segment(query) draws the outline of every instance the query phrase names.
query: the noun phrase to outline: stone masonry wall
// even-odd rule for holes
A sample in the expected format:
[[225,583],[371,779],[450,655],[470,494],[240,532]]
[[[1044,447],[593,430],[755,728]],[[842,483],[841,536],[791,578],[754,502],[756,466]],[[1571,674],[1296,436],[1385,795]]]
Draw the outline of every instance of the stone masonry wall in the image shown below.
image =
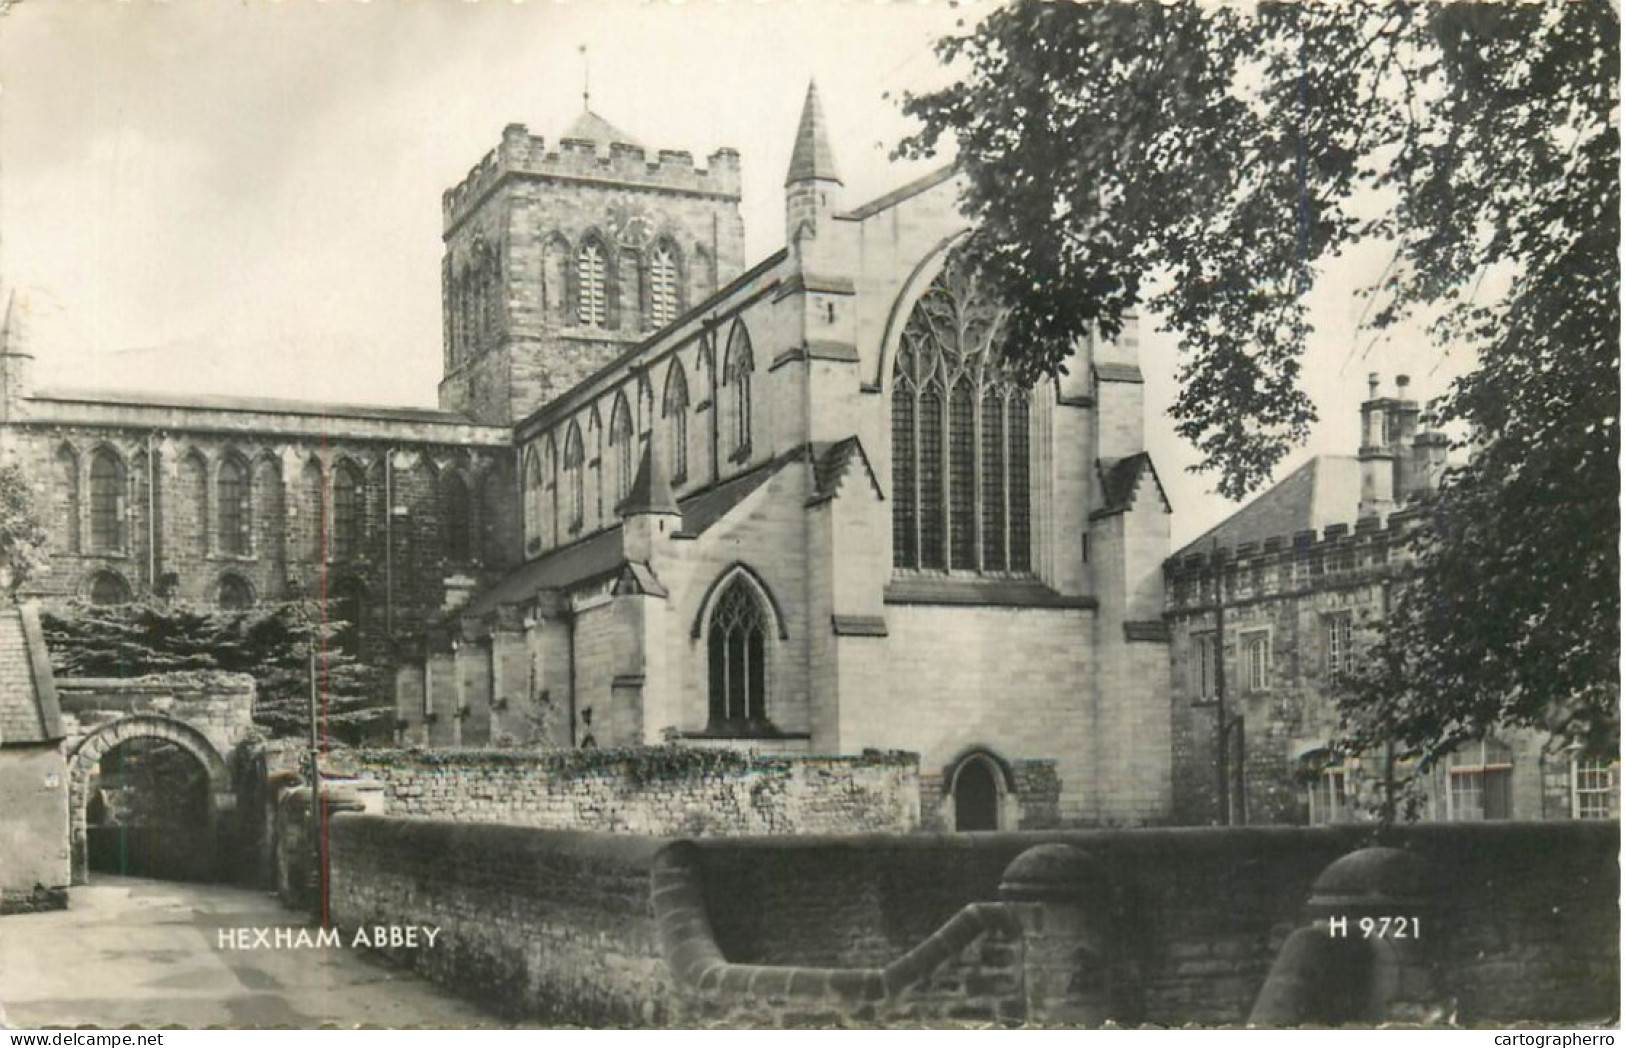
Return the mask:
[[[1018,855],[1039,844],[1066,843],[1093,856],[1106,882],[1091,901],[1103,911],[1109,991],[1102,1013],[1119,1024],[1216,1025],[1243,1023],[1284,940],[1307,921],[1305,905],[1314,878],[1338,857],[1373,843],[1370,834],[1349,828],[1112,831],[931,837],[721,838],[676,845],[657,839],[338,814],[330,823],[331,913],[339,926],[437,924],[444,936],[435,948],[398,952],[416,970],[513,1014],[584,1025],[662,1025],[722,1015],[734,1026],[863,1023],[915,996],[915,1019],[1020,1020],[1032,995],[1019,945],[998,927],[1007,903],[993,903],[1003,872]],[[1437,874],[1439,908],[1423,919],[1423,947],[1439,969],[1442,1003],[1458,1023],[1605,1021],[1619,1006],[1617,823],[1402,827],[1385,842],[1422,856]]]
[[728,751],[646,748],[614,751],[578,750],[539,754],[510,751],[352,751],[331,756],[330,772],[371,777],[385,783],[385,815],[648,835],[771,835],[872,832],[907,833],[918,829],[920,804],[918,765],[912,753],[840,757],[772,757]]

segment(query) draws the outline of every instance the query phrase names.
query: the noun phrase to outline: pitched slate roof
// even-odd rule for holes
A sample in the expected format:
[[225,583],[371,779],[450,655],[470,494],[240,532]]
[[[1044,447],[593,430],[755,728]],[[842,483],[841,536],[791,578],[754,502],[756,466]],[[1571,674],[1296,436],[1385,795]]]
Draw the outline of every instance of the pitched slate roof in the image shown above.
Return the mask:
[[807,501],[810,506],[835,498],[841,481],[854,461],[860,464],[876,494],[881,495],[879,483],[858,438],[854,436],[821,447],[816,444],[812,449],[814,465],[813,492]]
[[574,139],[590,141],[606,145],[613,143],[642,146],[641,142],[633,136],[619,129],[591,110],[584,110],[562,135],[561,139]]
[[[545,591],[560,591],[619,574],[629,564],[623,554],[622,525],[617,525],[528,562],[474,595],[460,614],[476,618],[495,610],[499,606],[524,602]],[[680,535],[698,536],[708,529],[786,465],[800,457],[799,450],[676,503],[684,521]]]
[[620,509],[621,518],[640,513],[679,514],[679,510],[668,478],[663,455],[654,454],[653,444],[646,444],[631,488]]
[[1097,518],[1124,512],[1132,508],[1135,495],[1144,476],[1149,473],[1165,506],[1169,503],[1148,453],[1140,452],[1107,464],[1103,464],[1100,469],[1103,506],[1090,515]]
[[1360,493],[1359,460],[1352,456],[1321,455],[1309,460],[1214,527],[1185,546],[1175,557],[1210,550],[1216,539],[1220,546],[1231,547],[1246,542],[1256,542],[1275,537],[1288,538],[1300,531],[1322,529],[1330,524],[1352,521],[1358,516]]
[[826,124],[815,82],[809,82],[795,142],[786,178],[786,185],[813,180],[825,180],[840,183],[828,137]]

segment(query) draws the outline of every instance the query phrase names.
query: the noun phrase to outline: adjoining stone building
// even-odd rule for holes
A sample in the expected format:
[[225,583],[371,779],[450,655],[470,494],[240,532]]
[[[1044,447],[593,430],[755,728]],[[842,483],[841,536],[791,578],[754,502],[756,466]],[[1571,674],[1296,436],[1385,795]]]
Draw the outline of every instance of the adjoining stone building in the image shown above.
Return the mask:
[[856,207],[846,203],[815,89],[808,92],[786,181],[786,247],[746,269],[741,265],[737,156],[722,150],[701,175],[681,153],[650,154],[604,121],[584,119],[553,151],[519,126],[446,198],[447,368],[442,404],[488,421],[513,422],[523,563],[469,599],[398,673],[401,739],[440,747],[505,739],[550,746],[651,744],[664,740],[792,754],[857,754],[869,748],[920,752],[925,826],[985,828],[1161,820],[1168,812],[1167,644],[1159,613],[1169,509],[1141,441],[1143,404],[1134,337],[1080,346],[1062,380],[1020,389],[996,365],[1002,314],[953,255],[965,227],[948,170]]
[[[1444,467],[1449,441],[1440,433],[1419,431],[1420,404],[1409,396],[1409,379],[1398,375],[1396,395],[1382,396],[1376,374],[1361,410],[1362,444],[1356,456],[1317,456],[1167,560],[1166,573],[1172,664],[1173,817],[1180,823],[1329,823],[1366,818],[1385,788],[1384,754],[1341,759],[1330,749],[1337,730],[1335,686],[1382,632],[1399,570],[1412,555],[1407,542]],[[1422,817],[1433,820],[1619,818],[1618,761],[1587,757],[1536,731],[1510,731],[1463,746],[1422,782]],[[1220,731],[1226,738],[1225,771],[1220,772]]]

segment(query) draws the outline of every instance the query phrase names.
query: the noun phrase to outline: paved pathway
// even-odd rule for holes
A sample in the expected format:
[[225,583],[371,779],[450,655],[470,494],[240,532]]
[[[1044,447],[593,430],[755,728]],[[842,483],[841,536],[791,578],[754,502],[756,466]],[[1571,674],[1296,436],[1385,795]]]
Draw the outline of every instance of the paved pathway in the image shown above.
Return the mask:
[[264,892],[228,886],[181,883],[97,875],[94,885],[72,889],[68,911],[0,917],[0,1023],[15,1027],[160,1025],[246,1027],[287,1026],[497,1028],[502,1020],[359,948],[221,950],[217,928],[299,927],[305,920]]

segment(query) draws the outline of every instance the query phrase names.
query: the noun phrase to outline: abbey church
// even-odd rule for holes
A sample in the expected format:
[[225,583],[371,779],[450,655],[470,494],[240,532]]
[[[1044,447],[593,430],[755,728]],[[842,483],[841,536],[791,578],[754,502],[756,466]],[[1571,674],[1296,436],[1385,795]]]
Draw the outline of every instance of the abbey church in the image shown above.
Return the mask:
[[1117,342],[1083,341],[1060,379],[1023,387],[1000,368],[1001,310],[954,253],[965,230],[950,169],[868,201],[847,200],[816,90],[809,88],[785,179],[785,247],[763,259],[744,258],[740,155],[720,149],[699,165],[685,152],[652,149],[589,111],[553,142],[515,125],[443,200],[443,373],[437,410],[34,389],[21,311],[6,317],[0,435],[36,480],[52,538],[50,571],[35,581],[39,598],[114,603],[150,595],[231,608],[312,593],[352,627],[343,642],[393,670],[396,742],[424,746],[606,747],[671,742],[795,755],[905,750],[920,754],[923,826],[955,830],[1164,821],[1172,811],[1169,632],[1162,615],[1170,510],[1142,441],[1144,407],[1133,324]]

